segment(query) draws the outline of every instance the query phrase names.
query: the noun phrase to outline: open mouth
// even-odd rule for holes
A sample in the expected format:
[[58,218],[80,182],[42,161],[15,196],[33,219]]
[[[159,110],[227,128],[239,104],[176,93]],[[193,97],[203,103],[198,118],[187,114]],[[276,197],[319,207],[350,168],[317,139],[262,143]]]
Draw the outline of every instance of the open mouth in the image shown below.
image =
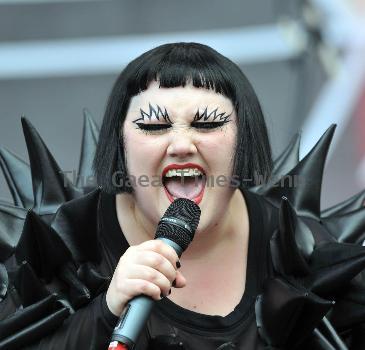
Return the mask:
[[163,182],[165,192],[168,198],[171,202],[178,198],[186,198],[191,200],[198,204],[200,203],[203,197],[205,188],[206,181],[206,177],[203,169],[199,166],[194,165],[188,166],[176,166],[170,165],[164,169],[163,174],[162,182]]

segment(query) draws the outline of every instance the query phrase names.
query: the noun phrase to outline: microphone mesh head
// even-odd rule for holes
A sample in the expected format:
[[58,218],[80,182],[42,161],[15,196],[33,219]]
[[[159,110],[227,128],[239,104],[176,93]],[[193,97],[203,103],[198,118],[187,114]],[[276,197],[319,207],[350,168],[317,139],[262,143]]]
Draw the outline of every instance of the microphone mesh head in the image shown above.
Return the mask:
[[[178,198],[168,207],[157,228],[155,238],[167,238],[179,245],[182,249],[184,251],[191,242],[193,238],[199,222],[201,213],[199,206],[189,199],[183,198]],[[183,226],[184,223],[188,225],[189,229]],[[177,223],[171,223],[176,219]],[[169,221],[162,221],[164,220],[171,220]]]

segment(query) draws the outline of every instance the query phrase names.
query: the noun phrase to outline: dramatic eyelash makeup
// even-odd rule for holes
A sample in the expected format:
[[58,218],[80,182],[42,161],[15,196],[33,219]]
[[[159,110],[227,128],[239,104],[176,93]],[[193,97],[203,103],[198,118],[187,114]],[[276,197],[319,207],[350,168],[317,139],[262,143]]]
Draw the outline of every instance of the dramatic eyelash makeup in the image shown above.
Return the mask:
[[215,109],[209,113],[208,112],[208,108],[207,106],[201,114],[199,109],[198,109],[191,124],[191,126],[196,127],[194,128],[208,129],[212,129],[223,126],[223,125],[227,123],[232,119],[229,119],[231,115],[224,112],[218,113],[218,108]]
[[166,110],[166,108],[164,108],[164,112],[161,107],[157,105],[157,109],[152,106],[150,102],[149,105],[149,112],[147,113],[142,109],[140,107],[141,117],[132,122],[138,125],[138,122],[143,122],[146,120],[151,120],[152,117],[155,117],[159,121],[161,117],[165,122],[172,124],[172,123],[168,114]]
[[[155,109],[149,102],[149,113],[145,112],[141,107],[140,110],[141,116],[138,118],[132,121],[137,127],[139,129],[146,132],[162,131],[172,127],[172,122],[165,107],[163,111],[163,109],[157,105]],[[197,129],[205,130],[214,129],[220,127],[229,122],[231,114],[224,112],[219,113],[217,108],[212,111],[208,114],[208,106],[202,112],[198,109],[191,124],[191,126]],[[159,121],[164,121],[165,123],[161,124],[151,123],[147,123],[153,119],[151,118],[155,118]]]

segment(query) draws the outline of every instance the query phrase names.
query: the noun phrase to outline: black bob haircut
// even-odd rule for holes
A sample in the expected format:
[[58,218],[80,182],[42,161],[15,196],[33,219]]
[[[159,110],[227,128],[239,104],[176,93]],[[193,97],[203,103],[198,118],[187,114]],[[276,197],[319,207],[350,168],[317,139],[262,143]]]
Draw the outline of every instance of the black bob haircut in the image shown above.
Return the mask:
[[113,194],[133,191],[129,182],[123,147],[122,127],[128,110],[130,101],[132,97],[147,89],[150,82],[158,81],[160,86],[168,88],[184,86],[190,83],[195,87],[211,89],[228,97],[235,108],[237,116],[237,128],[236,149],[233,165],[233,174],[239,181],[239,187],[251,187],[256,173],[268,180],[272,167],[272,161],[271,150],[266,125],[258,99],[250,83],[237,65],[208,46],[196,43],[172,43],[159,46],[146,52],[129,63],[121,73],[115,82],[108,100],[96,150],[93,166],[98,184],[105,191]]

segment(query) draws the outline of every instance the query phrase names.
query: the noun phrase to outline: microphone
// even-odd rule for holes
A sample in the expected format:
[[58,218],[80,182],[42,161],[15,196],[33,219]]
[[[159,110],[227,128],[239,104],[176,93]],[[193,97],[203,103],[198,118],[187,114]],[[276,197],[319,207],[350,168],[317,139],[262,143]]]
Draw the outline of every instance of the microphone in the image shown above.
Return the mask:
[[[160,221],[156,230],[155,239],[159,239],[173,248],[179,257],[186,249],[191,242],[193,238],[200,219],[201,212],[199,206],[189,199],[179,198],[170,204]],[[135,345],[139,335],[147,321],[154,305],[154,300],[148,296],[140,295],[130,300],[123,311],[118,323],[113,332],[109,349],[125,349],[125,345],[129,349],[133,349]]]

